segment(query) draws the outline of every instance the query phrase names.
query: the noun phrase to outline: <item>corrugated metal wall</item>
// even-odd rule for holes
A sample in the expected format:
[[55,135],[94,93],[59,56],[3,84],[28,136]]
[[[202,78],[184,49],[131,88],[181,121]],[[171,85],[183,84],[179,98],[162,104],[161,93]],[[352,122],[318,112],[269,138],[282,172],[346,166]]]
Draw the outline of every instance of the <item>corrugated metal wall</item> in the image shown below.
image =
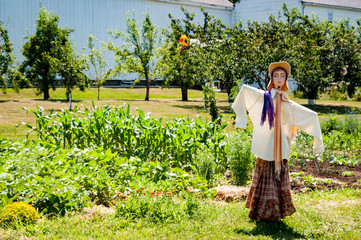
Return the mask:
[[361,11],[359,11],[348,9],[337,8],[337,7],[302,4],[302,1],[298,0],[242,0],[237,4],[236,4],[233,12],[232,21],[232,25],[242,19],[245,27],[247,20],[256,21],[267,21],[270,15],[278,16],[278,11],[283,9],[282,8],[284,2],[289,9],[296,7],[304,14],[307,15],[317,14],[321,19],[328,19],[328,13],[332,13],[334,20],[338,20],[346,18],[350,18],[350,23],[356,25],[356,19],[361,17]]
[[[18,60],[21,60],[20,48],[27,41],[23,38],[34,34],[36,29],[35,23],[38,15],[38,10],[41,5],[49,11],[53,11],[60,17],[60,27],[65,27],[76,30],[70,35],[79,51],[84,47],[86,47],[89,34],[92,34],[102,41],[107,41],[109,37],[108,30],[118,29],[125,33],[126,25],[126,11],[134,11],[135,17],[139,19],[140,25],[143,18],[143,13],[149,12],[153,23],[161,27],[166,27],[169,23],[168,13],[170,13],[175,17],[183,17],[179,4],[165,1],[143,0],[0,0],[0,21],[5,21],[10,36],[10,40],[14,43],[15,54]],[[205,8],[209,13],[223,20],[224,24],[231,25],[231,10],[221,9],[210,7],[209,9]],[[184,5],[185,8],[196,13],[196,21],[203,22],[199,6]]]
[[241,19],[243,20],[244,26],[246,26],[247,20],[256,21],[268,21],[270,15],[278,16],[278,11],[282,9],[283,1],[287,6],[288,8],[299,7],[301,10],[301,4],[299,0],[241,0],[235,7],[233,13],[233,19],[232,24],[234,24]]
[[357,19],[361,18],[361,11],[359,11],[348,9],[333,8],[329,7],[321,6],[309,5],[305,5],[304,8],[304,14],[310,15],[311,16],[313,14],[317,14],[320,19],[328,20],[329,18],[329,14],[331,14],[333,22],[334,21],[338,21],[342,19],[349,19],[350,23],[356,26],[357,26],[356,19]]

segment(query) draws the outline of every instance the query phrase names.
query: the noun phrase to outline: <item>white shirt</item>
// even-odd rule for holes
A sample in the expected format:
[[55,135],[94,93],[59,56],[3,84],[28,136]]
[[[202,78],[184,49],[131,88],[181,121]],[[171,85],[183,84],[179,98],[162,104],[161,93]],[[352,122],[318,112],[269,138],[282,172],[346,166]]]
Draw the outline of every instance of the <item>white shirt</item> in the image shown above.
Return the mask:
[[[247,124],[247,117],[246,110],[248,111],[251,120],[253,124],[252,153],[256,156],[264,160],[270,161],[274,161],[274,127],[270,130],[268,119],[268,116],[263,126],[260,125],[264,101],[264,91],[244,84],[232,107],[236,114],[236,120],[235,127],[240,128],[246,128]],[[295,136],[292,136],[292,128],[296,127],[313,136],[314,138],[313,152],[316,154],[324,152],[324,148],[319,121],[317,113],[290,100],[286,101],[282,101],[281,127],[282,151],[282,159],[289,159],[291,142]],[[272,88],[271,93],[275,107],[276,93]]]

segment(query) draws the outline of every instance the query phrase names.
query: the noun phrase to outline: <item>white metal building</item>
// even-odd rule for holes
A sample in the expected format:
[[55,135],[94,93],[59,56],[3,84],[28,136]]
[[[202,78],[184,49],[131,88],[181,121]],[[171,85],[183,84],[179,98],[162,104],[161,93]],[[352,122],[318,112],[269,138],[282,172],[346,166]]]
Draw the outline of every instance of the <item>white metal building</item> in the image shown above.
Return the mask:
[[211,14],[223,20],[226,25],[231,25],[231,18],[234,5],[226,0],[215,0],[216,4],[204,3],[213,1],[191,1],[187,0],[183,1],[171,0],[0,0],[0,21],[4,21],[9,33],[10,40],[14,43],[15,56],[20,57],[19,48],[27,41],[23,38],[34,34],[36,30],[36,19],[38,15],[38,10],[40,6],[44,7],[49,11],[53,11],[60,17],[60,27],[65,27],[76,30],[71,35],[76,46],[80,49],[87,46],[88,36],[92,34],[102,41],[107,41],[109,37],[108,30],[113,30],[118,29],[125,32],[126,26],[126,14],[129,10],[132,15],[134,9],[135,16],[140,22],[143,17],[143,13],[149,12],[152,22],[158,26],[162,27],[166,27],[170,22],[168,15],[170,13],[175,17],[179,18],[183,17],[180,7],[184,6],[188,11],[196,13],[196,21],[202,22],[202,15],[200,11],[201,7]]
[[278,12],[282,7],[284,1],[288,8],[297,7],[301,11],[303,15],[308,15],[317,14],[322,19],[326,19],[330,21],[345,19],[349,19],[351,24],[356,24],[356,19],[361,18],[361,0],[239,0],[233,9],[232,25],[240,20],[263,21],[267,21],[269,16],[272,15],[278,16]]
[[177,18],[183,17],[180,7],[182,6],[190,12],[195,12],[196,16],[195,20],[202,24],[203,16],[199,8],[203,8],[212,15],[222,20],[226,25],[231,26],[240,20],[246,21],[249,20],[267,21],[270,14],[277,15],[282,6],[283,1],[287,4],[288,8],[298,7],[303,14],[309,14],[316,13],[322,18],[330,19],[330,21],[345,18],[349,18],[351,22],[355,24],[357,18],[361,18],[361,0],[240,0],[234,5],[227,0],[0,0],[0,21],[4,21],[14,48],[14,54],[20,62],[22,60],[20,49],[26,41],[24,37],[34,35],[36,28],[35,22],[38,15],[38,10],[41,5],[49,11],[53,11],[60,17],[60,27],[65,27],[76,30],[71,35],[72,40],[79,50],[87,46],[87,42],[89,34],[96,36],[100,41],[107,41],[109,37],[108,30],[113,30],[118,29],[124,32],[126,27],[126,13],[129,11],[135,13],[135,17],[141,22],[143,13],[149,12],[152,22],[160,27],[166,27],[170,23],[168,15],[170,13]]

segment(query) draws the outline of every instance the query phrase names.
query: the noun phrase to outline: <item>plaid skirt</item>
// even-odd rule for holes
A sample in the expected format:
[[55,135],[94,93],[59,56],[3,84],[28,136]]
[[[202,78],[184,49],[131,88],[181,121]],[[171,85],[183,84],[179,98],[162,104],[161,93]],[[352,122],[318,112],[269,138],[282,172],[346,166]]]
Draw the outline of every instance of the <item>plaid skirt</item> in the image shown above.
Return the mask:
[[280,221],[280,219],[293,214],[296,210],[291,196],[289,176],[288,163],[287,159],[283,159],[280,176],[280,180],[275,180],[275,161],[267,161],[257,158],[256,164],[252,180],[252,184],[246,202],[246,207],[250,209],[249,216],[251,219],[270,221]]

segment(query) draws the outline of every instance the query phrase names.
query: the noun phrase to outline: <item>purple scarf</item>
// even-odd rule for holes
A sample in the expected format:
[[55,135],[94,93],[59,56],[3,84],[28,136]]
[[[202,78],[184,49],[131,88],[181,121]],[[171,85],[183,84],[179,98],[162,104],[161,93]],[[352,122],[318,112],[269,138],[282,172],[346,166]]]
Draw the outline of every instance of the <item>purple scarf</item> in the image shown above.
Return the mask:
[[273,126],[274,128],[274,118],[275,114],[274,109],[272,97],[272,95],[270,91],[265,91],[264,96],[264,102],[261,119],[261,125],[262,127],[266,119],[267,114],[270,127],[271,130]]

